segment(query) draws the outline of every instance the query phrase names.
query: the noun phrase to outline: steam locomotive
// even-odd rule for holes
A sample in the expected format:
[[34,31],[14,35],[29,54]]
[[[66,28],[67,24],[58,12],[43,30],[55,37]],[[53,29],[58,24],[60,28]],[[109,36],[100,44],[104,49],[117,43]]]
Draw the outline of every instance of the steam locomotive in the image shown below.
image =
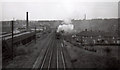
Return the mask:
[[58,32],[56,30],[56,39],[61,39],[64,33],[64,30],[62,30]]

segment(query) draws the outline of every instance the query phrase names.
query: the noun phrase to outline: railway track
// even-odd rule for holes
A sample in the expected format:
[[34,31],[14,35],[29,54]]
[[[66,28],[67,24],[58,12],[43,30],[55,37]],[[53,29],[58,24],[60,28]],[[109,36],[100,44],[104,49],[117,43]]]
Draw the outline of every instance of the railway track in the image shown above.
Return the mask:
[[64,55],[65,57],[63,50],[63,48],[60,41],[58,41],[57,48],[58,59],[57,62],[58,62],[57,66],[58,64],[57,68],[63,68],[65,70],[67,68],[65,59]]
[[52,58],[53,52],[52,48],[53,50],[53,42],[52,40],[50,44],[52,45],[48,47],[43,58],[42,62],[40,66],[40,69],[38,70],[43,70],[41,69],[45,68],[49,69],[50,67],[51,60]]
[[58,40],[53,36],[49,41],[49,42],[48,46],[42,48],[43,51],[44,49],[44,52],[40,52],[44,54],[41,55],[40,53],[40,57],[39,55],[38,59],[33,67],[33,70],[34,70],[35,67],[35,70],[44,70],[42,69],[51,70],[49,69],[53,68],[57,70],[62,69],[62,70],[66,70],[66,68],[71,68],[72,67],[71,64],[70,59],[69,61],[70,57],[69,58],[67,53],[66,52],[68,51],[64,50],[64,46],[62,42],[60,41],[62,40]]
[[[49,42],[45,44],[44,47],[41,47],[40,52],[38,56],[38,57],[33,65],[32,70],[37,70],[35,69],[39,70],[37,69],[40,68],[40,66],[43,60],[44,56],[41,55],[43,55],[47,52],[46,51],[49,47],[48,46],[52,41],[52,37],[47,40]],[[49,37],[50,37],[50,35],[46,36]]]
[[57,44],[53,44],[56,42],[54,42],[55,40],[51,42],[51,46],[48,47],[44,56],[43,61],[42,59],[42,64],[40,65],[40,69],[38,70],[41,70],[45,68],[45,69],[49,70],[51,68],[56,68],[58,70],[59,68],[63,68],[65,70],[66,68],[66,64],[64,54],[61,46],[60,45],[59,41],[57,39],[56,43],[57,41]]

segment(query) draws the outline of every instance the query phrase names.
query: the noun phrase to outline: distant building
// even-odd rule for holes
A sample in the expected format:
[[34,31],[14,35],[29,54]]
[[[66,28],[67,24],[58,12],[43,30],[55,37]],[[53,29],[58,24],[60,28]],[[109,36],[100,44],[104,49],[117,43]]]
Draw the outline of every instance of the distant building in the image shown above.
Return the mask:
[[11,21],[2,21],[2,32],[7,32],[7,33],[11,32]]

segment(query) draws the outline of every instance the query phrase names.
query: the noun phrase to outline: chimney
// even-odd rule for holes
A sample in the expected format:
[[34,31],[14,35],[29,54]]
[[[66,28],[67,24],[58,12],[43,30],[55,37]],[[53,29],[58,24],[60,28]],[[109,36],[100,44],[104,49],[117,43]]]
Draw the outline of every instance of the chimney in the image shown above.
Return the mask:
[[28,23],[29,19],[28,21],[28,12],[26,12],[26,28],[27,32],[29,28],[28,25],[29,27]]
[[84,19],[82,20],[86,20],[86,14],[84,14]]

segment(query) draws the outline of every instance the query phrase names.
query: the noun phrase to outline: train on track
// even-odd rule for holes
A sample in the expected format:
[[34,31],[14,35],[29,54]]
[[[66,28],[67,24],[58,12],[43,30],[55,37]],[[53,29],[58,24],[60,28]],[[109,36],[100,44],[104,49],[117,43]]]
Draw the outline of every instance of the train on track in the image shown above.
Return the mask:
[[58,32],[57,31],[55,32],[56,36],[56,39],[61,39],[64,34],[64,30],[62,30]]
[[24,45],[30,42],[34,39],[35,39],[36,35],[35,32],[29,32],[25,31],[27,32],[23,32],[15,34],[14,33],[13,40],[13,44],[12,41],[12,33],[3,34],[2,37],[2,54],[3,60],[11,57],[13,50],[13,48],[19,46],[20,44]]

